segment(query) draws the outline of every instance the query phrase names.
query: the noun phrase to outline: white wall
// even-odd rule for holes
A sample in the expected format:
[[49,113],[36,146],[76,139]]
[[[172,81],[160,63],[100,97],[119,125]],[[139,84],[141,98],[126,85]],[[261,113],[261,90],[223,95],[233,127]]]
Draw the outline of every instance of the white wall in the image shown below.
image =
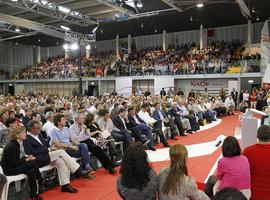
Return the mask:
[[174,77],[172,76],[168,77],[164,77],[160,76],[161,77],[155,77],[154,82],[154,93],[158,95],[163,87],[166,91],[169,90],[170,86],[172,88],[174,88]]
[[128,77],[120,77],[122,78],[117,78],[115,84],[116,91],[119,95],[130,96],[132,93],[132,78]]

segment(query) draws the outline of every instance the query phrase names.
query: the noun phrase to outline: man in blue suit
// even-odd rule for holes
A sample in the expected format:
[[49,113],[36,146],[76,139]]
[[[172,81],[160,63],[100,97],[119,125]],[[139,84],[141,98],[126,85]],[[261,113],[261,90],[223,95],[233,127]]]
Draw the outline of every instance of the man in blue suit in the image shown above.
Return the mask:
[[156,120],[158,121],[162,121],[166,127],[170,127],[172,135],[171,133],[171,139],[176,140],[177,140],[176,136],[177,134],[176,125],[174,124],[174,120],[168,116],[167,115],[161,108],[161,106],[159,102],[157,102],[154,104],[155,110],[154,109],[153,113],[152,117]]

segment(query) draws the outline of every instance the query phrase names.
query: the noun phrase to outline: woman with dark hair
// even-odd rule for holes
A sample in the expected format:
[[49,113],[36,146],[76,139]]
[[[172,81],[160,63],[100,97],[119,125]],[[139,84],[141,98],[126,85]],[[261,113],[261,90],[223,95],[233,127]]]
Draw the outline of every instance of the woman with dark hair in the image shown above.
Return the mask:
[[171,147],[169,151],[171,163],[169,168],[162,169],[159,175],[159,200],[190,200],[188,199],[197,200],[209,200],[206,194],[199,190],[198,191],[197,185],[193,177],[188,176],[188,172],[186,164],[186,161],[188,157],[188,153],[186,147],[181,144],[176,144]]
[[235,137],[229,136],[224,140],[222,147],[222,151],[223,157],[218,162],[216,176],[218,180],[213,189],[214,194],[218,191],[224,188],[228,187],[237,189],[243,193],[247,199],[250,199],[251,195],[250,187],[251,189],[250,180],[250,166],[248,160],[245,156],[241,155],[241,149],[239,144]]
[[99,127],[99,125],[95,122],[95,118],[94,114],[90,113],[89,113],[85,116],[84,123],[89,131],[90,129],[91,136],[97,139],[97,144],[103,148],[105,148],[108,144],[109,149],[109,153],[112,161],[116,161],[121,159],[121,155],[118,154],[116,150],[115,142],[112,136],[107,136],[109,137],[105,138],[102,136],[102,132]]
[[123,199],[128,200],[156,200],[156,196],[158,184],[158,178],[156,173],[149,164],[147,159],[147,155],[141,143],[131,143],[125,153],[122,163],[120,171],[121,176],[117,179],[117,189],[118,193]]

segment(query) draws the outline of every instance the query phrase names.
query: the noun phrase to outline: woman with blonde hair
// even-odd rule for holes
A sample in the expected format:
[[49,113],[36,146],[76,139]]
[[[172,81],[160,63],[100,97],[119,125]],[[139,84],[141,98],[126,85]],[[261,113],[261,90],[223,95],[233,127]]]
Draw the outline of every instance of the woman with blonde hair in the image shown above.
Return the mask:
[[22,174],[26,174],[28,177],[28,181],[31,193],[30,196],[32,200],[42,200],[38,193],[37,180],[39,185],[39,189],[43,187],[43,179],[41,176],[38,165],[36,159],[33,155],[26,155],[23,146],[23,142],[26,138],[26,131],[24,127],[17,124],[10,128],[9,137],[10,135],[10,141],[4,148],[2,157],[1,161],[1,165],[3,169],[4,174],[8,176],[12,176]]
[[186,164],[186,161],[188,157],[188,153],[186,147],[181,144],[176,144],[170,148],[169,152],[171,161],[170,167],[162,170],[159,175],[159,200],[191,200],[189,199],[196,200],[209,200],[208,196],[204,193],[198,189],[194,178],[189,176],[188,177],[188,172]]

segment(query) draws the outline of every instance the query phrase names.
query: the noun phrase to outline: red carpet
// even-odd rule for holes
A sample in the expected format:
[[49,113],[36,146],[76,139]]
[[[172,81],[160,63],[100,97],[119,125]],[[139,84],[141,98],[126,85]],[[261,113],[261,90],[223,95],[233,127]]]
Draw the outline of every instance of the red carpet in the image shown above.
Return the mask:
[[[100,169],[95,174],[97,178],[96,180],[85,180],[81,179],[72,181],[72,185],[80,191],[76,194],[69,194],[60,192],[60,187],[53,189],[41,195],[46,200],[57,200],[61,199],[66,200],[84,199],[95,200],[116,200],[120,199],[116,191],[116,186],[115,188],[116,180],[118,175],[111,175],[106,173],[104,169]],[[217,126],[213,128],[191,135],[187,137],[178,137],[178,141],[171,141],[168,143],[173,144],[179,143],[183,144],[188,145],[206,142],[215,140],[217,136],[221,135],[234,135],[235,128],[237,123],[238,116],[228,116],[223,118],[221,123]],[[195,177],[197,182],[203,182],[208,175],[214,164],[220,155],[221,151],[220,148],[216,151],[210,155],[192,158],[188,159],[188,167],[189,175]],[[164,162],[159,162],[151,163],[158,173],[161,168],[169,166],[169,161],[162,161]]]

